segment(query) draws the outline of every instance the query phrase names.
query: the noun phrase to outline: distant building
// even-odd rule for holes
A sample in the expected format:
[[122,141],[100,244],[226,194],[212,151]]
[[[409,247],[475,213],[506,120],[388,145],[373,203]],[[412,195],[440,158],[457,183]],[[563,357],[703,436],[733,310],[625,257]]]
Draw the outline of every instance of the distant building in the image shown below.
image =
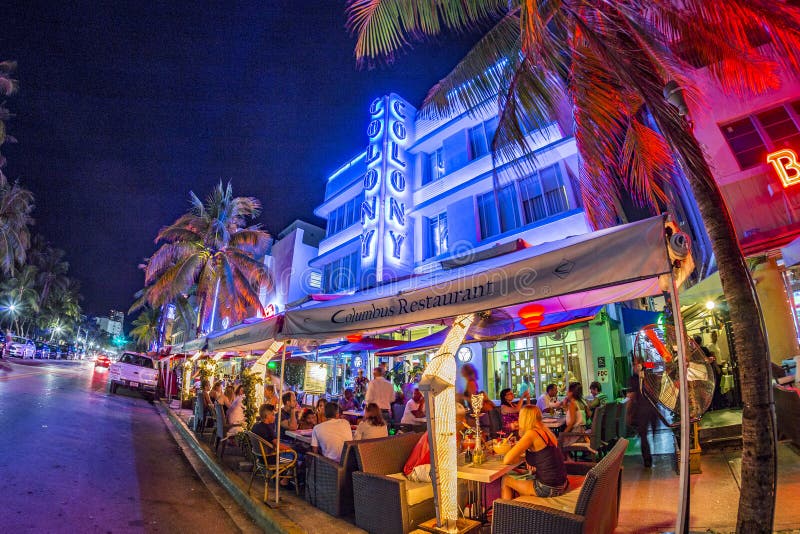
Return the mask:
[[94,319],[98,329],[102,332],[112,337],[123,334],[124,313],[116,310],[111,310],[108,317],[95,317]]

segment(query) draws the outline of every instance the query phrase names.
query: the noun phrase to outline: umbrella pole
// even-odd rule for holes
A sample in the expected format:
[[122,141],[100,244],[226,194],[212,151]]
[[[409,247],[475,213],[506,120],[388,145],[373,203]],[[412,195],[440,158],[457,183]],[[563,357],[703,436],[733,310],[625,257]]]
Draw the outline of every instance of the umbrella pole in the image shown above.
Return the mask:
[[690,438],[690,419],[688,399],[686,332],[681,315],[677,288],[674,275],[670,273],[670,281],[669,290],[673,313],[678,349],[679,408],[681,437],[680,444],[679,499],[676,522],[676,534],[685,534],[689,532],[690,507],[690,474],[689,470]]
[[[280,428],[280,419],[282,407],[282,393],[279,398],[278,425],[276,453],[275,456],[276,467],[275,488],[275,505],[279,504],[279,496],[280,478],[279,474],[280,458],[281,435]],[[286,344],[284,343],[281,349],[281,390],[284,383],[285,377]]]

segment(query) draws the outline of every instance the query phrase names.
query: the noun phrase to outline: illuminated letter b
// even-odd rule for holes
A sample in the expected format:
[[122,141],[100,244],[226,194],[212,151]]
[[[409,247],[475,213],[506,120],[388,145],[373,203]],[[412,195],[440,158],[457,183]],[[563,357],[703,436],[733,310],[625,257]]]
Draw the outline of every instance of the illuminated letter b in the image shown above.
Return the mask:
[[800,183],[800,165],[797,159],[797,155],[792,149],[783,149],[767,155],[767,162],[772,164],[782,183],[784,188]]

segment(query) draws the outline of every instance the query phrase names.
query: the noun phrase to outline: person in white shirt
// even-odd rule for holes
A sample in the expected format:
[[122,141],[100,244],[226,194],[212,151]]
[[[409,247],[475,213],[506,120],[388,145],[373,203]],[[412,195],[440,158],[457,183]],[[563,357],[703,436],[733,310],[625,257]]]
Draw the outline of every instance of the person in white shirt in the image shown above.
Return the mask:
[[339,418],[339,407],[337,403],[330,402],[325,405],[325,411],[326,421],[315,425],[312,431],[311,440],[312,450],[316,453],[320,453],[324,456],[332,460],[336,461],[340,460],[345,441],[352,441],[353,436],[349,422]]
[[383,377],[384,371],[382,367],[376,367],[373,371],[373,375],[374,379],[368,384],[365,399],[365,403],[376,403],[383,414],[385,419],[389,418],[390,410],[390,406],[395,396],[394,385]]
[[236,386],[234,399],[226,414],[227,421],[230,426],[228,431],[228,435],[233,435],[241,432],[243,424],[245,420],[244,409],[244,404],[245,394],[243,385]]
[[272,372],[274,371],[268,367],[266,370],[265,381],[268,384],[272,384],[274,388],[276,395],[280,396],[286,388],[284,386],[281,382],[280,378]]
[[424,396],[420,393],[419,389],[415,388],[411,399],[407,401],[401,422],[401,424],[407,424],[411,425],[421,422],[418,420],[425,418],[424,403]]
[[561,407],[563,403],[557,399],[557,386],[554,384],[549,384],[546,389],[546,392],[537,399],[537,405],[543,413]]
[[354,434],[354,440],[381,438],[388,436],[388,428],[379,408],[376,404],[372,403],[366,406],[363,419],[359,423]]

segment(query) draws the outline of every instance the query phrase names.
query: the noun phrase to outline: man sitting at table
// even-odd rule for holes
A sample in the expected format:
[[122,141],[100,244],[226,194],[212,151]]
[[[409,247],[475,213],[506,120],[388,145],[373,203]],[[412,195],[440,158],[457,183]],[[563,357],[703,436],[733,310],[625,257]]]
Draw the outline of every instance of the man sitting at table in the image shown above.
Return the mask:
[[401,420],[401,424],[413,425],[421,421],[417,420],[425,418],[424,403],[424,397],[417,387],[415,388],[411,399],[407,401],[403,415]]
[[557,386],[554,384],[549,384],[546,389],[546,392],[539,397],[537,401],[537,405],[542,412],[548,412],[561,407],[563,403],[557,400]]
[[[253,425],[252,432],[261,437],[274,446],[277,446],[277,434],[275,424],[275,406],[265,403],[260,406],[259,411],[259,422]],[[291,450],[291,447],[281,443],[280,450]]]
[[320,453],[331,460],[338,461],[340,460],[345,441],[353,441],[353,436],[350,425],[346,420],[339,418],[339,407],[337,403],[330,402],[325,405],[325,413],[326,421],[318,424],[313,428],[311,436],[311,442],[312,450],[316,453]]
[[281,396],[282,408],[280,414],[280,425],[281,439],[283,440],[287,439],[286,432],[288,430],[297,430],[299,425],[297,403],[294,392],[288,391]]

